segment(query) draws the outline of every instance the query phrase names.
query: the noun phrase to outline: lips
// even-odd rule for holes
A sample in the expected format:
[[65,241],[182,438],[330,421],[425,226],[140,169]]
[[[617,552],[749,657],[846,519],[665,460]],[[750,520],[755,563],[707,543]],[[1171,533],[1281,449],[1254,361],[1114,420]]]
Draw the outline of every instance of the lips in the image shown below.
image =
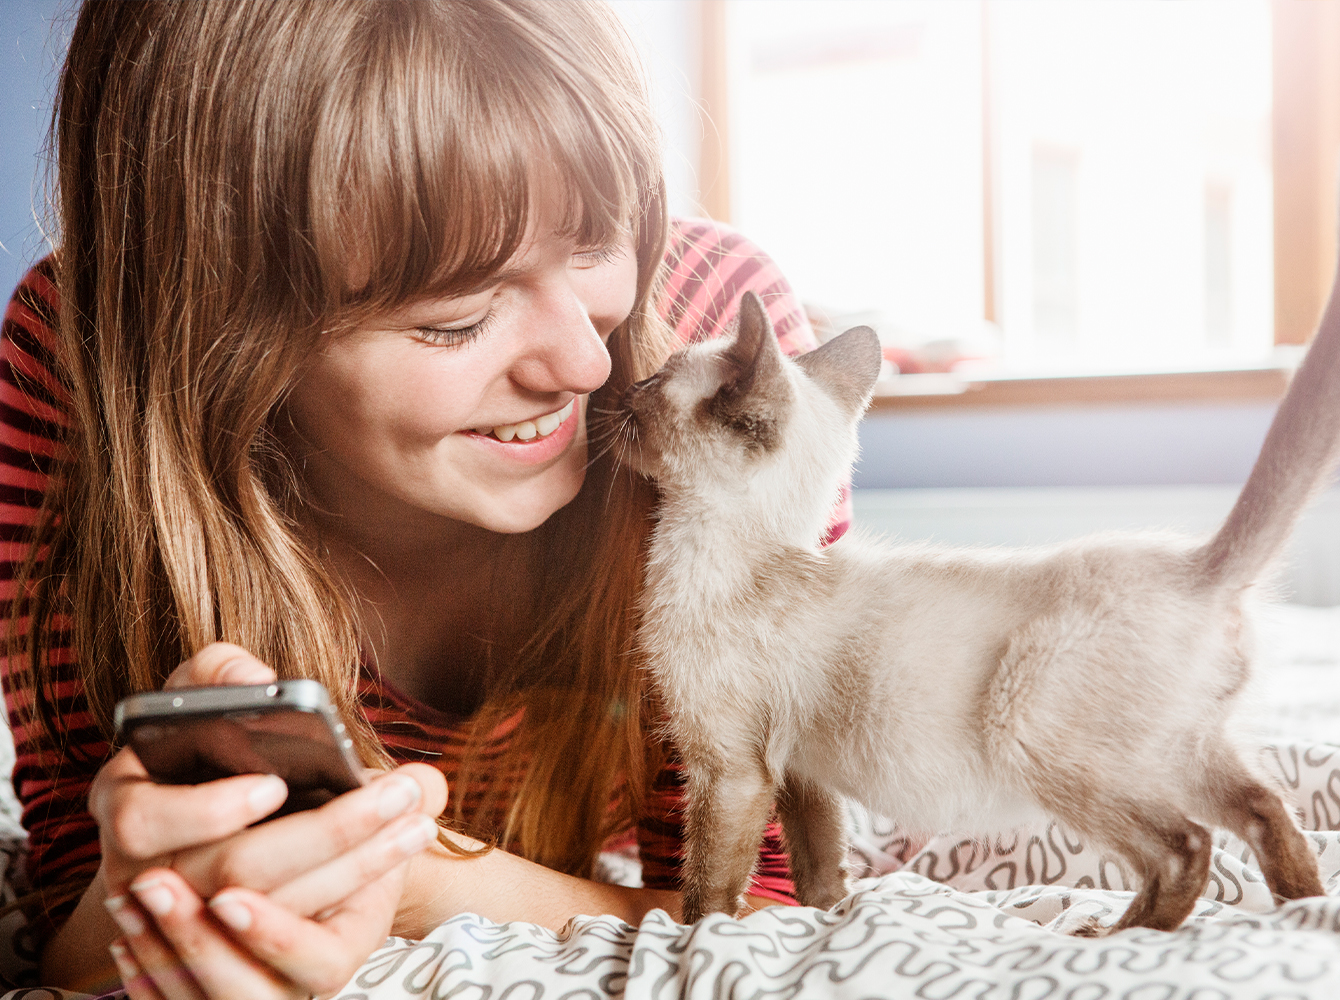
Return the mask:
[[474,428],[474,433],[486,436],[491,436],[502,442],[520,441],[529,442],[547,437],[555,432],[572,413],[575,403],[575,397],[561,409],[534,419],[512,424],[500,425],[490,428]]

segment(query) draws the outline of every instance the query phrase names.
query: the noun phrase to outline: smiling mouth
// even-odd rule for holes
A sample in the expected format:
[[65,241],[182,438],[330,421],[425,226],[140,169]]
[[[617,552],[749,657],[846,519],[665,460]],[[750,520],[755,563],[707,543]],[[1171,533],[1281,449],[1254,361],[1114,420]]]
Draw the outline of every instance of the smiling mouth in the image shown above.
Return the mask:
[[490,428],[473,428],[474,433],[486,436],[492,436],[503,442],[519,441],[528,442],[544,438],[555,432],[571,414],[575,405],[575,397],[561,409],[534,419],[513,424],[501,425]]

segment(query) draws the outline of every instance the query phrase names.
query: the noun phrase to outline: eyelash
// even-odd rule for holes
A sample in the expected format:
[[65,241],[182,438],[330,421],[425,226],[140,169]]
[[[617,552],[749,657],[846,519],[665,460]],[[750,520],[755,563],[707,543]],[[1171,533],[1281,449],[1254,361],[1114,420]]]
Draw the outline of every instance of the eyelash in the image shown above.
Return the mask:
[[[458,347],[473,341],[486,331],[493,317],[492,310],[483,319],[467,327],[453,328],[424,326],[415,328],[425,342],[438,346],[451,347]],[[604,264],[617,259],[624,252],[618,244],[576,252],[573,256],[589,261],[594,265]]]
[[462,346],[476,339],[486,331],[494,317],[491,311],[479,321],[466,327],[458,328],[431,327],[427,326],[415,328],[424,341],[436,346],[453,347]]
[[593,264],[601,264],[610,262],[621,256],[623,251],[621,245],[613,245],[575,252],[574,257],[581,258],[589,261]]

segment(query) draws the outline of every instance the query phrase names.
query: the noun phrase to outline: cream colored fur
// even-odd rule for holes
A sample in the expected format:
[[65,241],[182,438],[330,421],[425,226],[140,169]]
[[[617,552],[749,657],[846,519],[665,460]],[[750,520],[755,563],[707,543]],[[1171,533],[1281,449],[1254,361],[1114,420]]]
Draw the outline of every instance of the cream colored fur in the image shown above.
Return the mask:
[[1335,465],[1340,437],[1340,313],[1333,301],[1317,341],[1281,410],[1253,477],[1224,529],[1211,541],[1152,535],[1105,535],[1039,550],[971,550],[891,543],[854,531],[825,550],[818,545],[842,480],[857,454],[857,427],[878,373],[879,345],[869,330],[852,331],[796,362],[782,357],[758,299],[746,297],[735,339],[689,347],[625,396],[627,461],[657,481],[664,497],[650,547],[640,634],[688,776],[685,918],[739,910],[769,811],[776,802],[801,902],[828,907],[847,892],[842,796],[850,797],[914,830],[994,833],[1049,814],[1126,856],[1145,884],[1118,925],[1172,928],[1183,920],[1207,880],[1210,826],[1230,827],[1255,847],[1272,890],[1288,898],[1321,893],[1315,858],[1231,726],[1236,699],[1250,673],[1252,588],[1308,499]]

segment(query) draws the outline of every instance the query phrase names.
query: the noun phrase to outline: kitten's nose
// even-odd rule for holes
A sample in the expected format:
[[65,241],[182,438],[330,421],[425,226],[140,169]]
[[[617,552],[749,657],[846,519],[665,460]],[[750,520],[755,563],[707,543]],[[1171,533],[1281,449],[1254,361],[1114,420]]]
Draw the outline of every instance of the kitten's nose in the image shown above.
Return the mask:
[[660,378],[659,371],[650,376],[631,385],[626,389],[621,398],[621,408],[630,411],[636,399],[641,393],[655,384]]

